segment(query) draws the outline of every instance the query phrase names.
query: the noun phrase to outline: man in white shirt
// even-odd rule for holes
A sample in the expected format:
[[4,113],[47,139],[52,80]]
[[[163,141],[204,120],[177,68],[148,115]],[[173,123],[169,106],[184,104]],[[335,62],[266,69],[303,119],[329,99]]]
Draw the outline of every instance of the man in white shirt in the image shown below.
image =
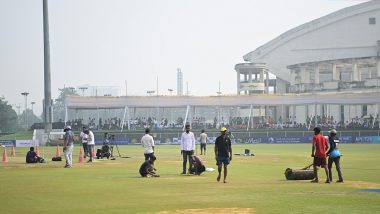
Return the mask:
[[144,151],[145,161],[150,160],[156,159],[156,157],[154,155],[154,140],[152,136],[150,134],[150,130],[151,129],[147,128],[145,130],[145,135],[142,137],[141,142],[142,146],[144,147]]
[[80,132],[80,137],[82,144],[84,153],[84,157],[85,159],[88,153],[87,146],[88,139],[87,141],[88,138],[88,135],[83,132],[88,128],[84,127],[83,128],[83,129],[81,133]]
[[190,125],[186,125],[185,127],[185,131],[186,132],[182,133],[181,140],[181,153],[183,156],[183,169],[182,174],[185,175],[186,173],[187,158],[189,161],[189,171],[192,164],[192,155],[194,154],[195,144],[195,138],[193,132],[190,132]]
[[87,142],[87,150],[89,153],[90,159],[86,162],[92,162],[93,158],[93,152],[95,145],[95,140],[94,135],[92,131],[88,129],[86,129],[85,128],[84,133],[88,135]]

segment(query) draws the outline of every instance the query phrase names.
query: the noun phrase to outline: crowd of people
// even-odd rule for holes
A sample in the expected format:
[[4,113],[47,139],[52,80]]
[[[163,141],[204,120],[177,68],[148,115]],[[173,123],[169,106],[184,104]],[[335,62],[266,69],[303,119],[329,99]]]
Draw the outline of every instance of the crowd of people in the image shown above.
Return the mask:
[[[297,130],[313,130],[314,127],[344,129],[379,129],[379,115],[371,115],[359,118],[360,117],[351,118],[350,120],[340,121],[336,120],[333,116],[317,116],[307,117],[305,122],[303,123],[296,122],[297,120],[296,116],[290,116],[284,119],[281,116],[276,120],[270,116],[254,117],[250,119],[247,117],[231,117],[227,118],[221,117],[218,119],[217,117],[207,120],[203,117],[193,117],[185,123],[190,123],[193,129],[216,129],[220,127],[225,127],[237,130],[246,130],[248,125],[250,129],[267,129],[280,130],[284,129]],[[184,118],[179,117],[174,120],[170,120],[166,118],[157,119],[156,117],[138,117],[123,122],[122,118],[114,117],[105,119],[101,118],[97,119],[90,117],[85,121],[84,119],[75,119],[66,121],[66,123],[62,120],[53,123],[53,129],[59,129],[69,124],[73,130],[78,131],[84,126],[85,126],[93,130],[120,130],[122,129],[139,130],[147,128],[156,129],[182,129],[184,124]],[[44,127],[43,123],[37,123],[32,125],[31,129],[43,129]]]
[[[189,124],[185,125],[185,132],[182,133],[181,140],[182,168],[181,175],[201,175],[206,169],[204,163],[200,157],[194,154],[195,146],[195,137]],[[232,159],[232,152],[231,141],[229,133],[225,127],[220,128],[221,135],[215,140],[214,150],[216,163],[218,170],[217,182],[221,181],[221,173],[223,170],[223,182],[227,183],[227,167]],[[157,159],[154,150],[155,144],[149,128],[145,128],[145,133],[141,139],[141,144],[144,149],[143,153],[145,160],[139,168],[139,172],[142,177],[160,177],[154,164]],[[63,149],[65,160],[65,164],[64,168],[71,168],[73,165],[73,158],[72,160],[75,136],[71,126],[67,125],[64,129],[64,138]],[[93,160],[93,152],[95,143],[94,134],[88,127],[84,126],[79,136],[84,152],[84,158],[89,157],[87,163],[91,163]],[[34,147],[31,147],[26,156],[26,163],[39,163],[44,161],[43,158],[38,156],[36,152],[34,152]],[[206,155],[207,134],[202,129],[201,134],[202,137],[201,142],[201,155]],[[107,145],[109,137],[107,133],[105,133],[105,137],[103,145]]]
[[[311,130],[315,127],[342,129],[377,129],[379,126],[379,117],[371,115],[362,118],[356,117],[349,120],[342,121],[338,121],[332,116],[322,115],[324,116],[307,116],[305,123],[298,123],[296,116],[290,116],[284,119],[281,116],[276,120],[269,116],[255,117],[250,119],[247,117],[234,117],[224,118],[222,117],[218,120],[217,116],[211,120],[207,120],[203,117],[192,117],[190,123],[193,129],[215,129],[219,127],[225,127],[235,129],[247,129],[248,124],[251,129],[282,129]],[[160,120],[155,117],[138,117],[136,118],[130,119],[129,124],[131,130],[139,130],[147,128],[156,129],[182,129],[184,121],[183,117],[179,117],[173,121],[168,120],[168,118],[161,118]],[[65,123],[69,125],[75,130],[80,130],[84,125],[94,130],[120,130],[123,126],[125,130],[128,125],[128,121],[124,121],[120,118],[114,117],[105,119],[100,118],[96,124],[96,118],[88,118],[86,125],[83,119],[70,120]],[[58,125],[62,127],[63,122],[59,121],[55,126],[53,123],[53,128]]]
[[[336,129],[330,129],[328,139],[321,135],[321,127],[315,127],[313,136],[311,157],[313,157],[313,164],[314,178],[311,182],[315,183],[319,182],[317,167],[324,168],[326,175],[326,179],[325,183],[332,183],[332,165],[335,164],[338,175],[338,183],[344,182],[340,165],[341,154],[338,147],[339,141]],[[182,175],[200,175],[207,170],[200,156],[194,154],[195,148],[195,136],[191,129],[190,125],[186,123],[185,130],[181,136],[180,150],[182,157]],[[232,156],[231,135],[227,128],[223,127],[220,130],[220,135],[215,139],[214,150],[215,157],[218,173],[216,180],[220,182],[222,178],[222,170],[223,172],[223,182],[227,184],[228,166],[232,160]],[[160,177],[154,164],[157,159],[155,152],[155,142],[149,128],[145,128],[145,133],[141,139],[141,144],[144,149],[143,153],[145,160],[139,168],[139,172],[142,177]],[[94,156],[94,149],[95,141],[93,132],[88,127],[84,126],[79,136],[84,150],[84,158],[89,157],[88,163],[92,163]],[[72,158],[74,146],[74,133],[71,126],[67,125],[64,130],[65,134],[64,139],[63,149],[66,162],[64,168],[70,168],[73,166],[73,160]],[[44,159],[35,152],[32,146],[26,156],[26,163],[45,163]],[[205,130],[201,130],[200,138],[201,148],[201,155],[206,155],[206,147],[208,139]],[[108,145],[109,136],[105,132],[103,145]]]

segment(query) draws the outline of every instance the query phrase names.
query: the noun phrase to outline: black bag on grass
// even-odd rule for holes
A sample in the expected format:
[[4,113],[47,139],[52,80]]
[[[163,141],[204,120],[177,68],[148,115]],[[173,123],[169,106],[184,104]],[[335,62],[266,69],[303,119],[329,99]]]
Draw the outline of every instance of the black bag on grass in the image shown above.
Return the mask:
[[53,156],[52,161],[62,161],[62,158],[60,157],[54,157]]

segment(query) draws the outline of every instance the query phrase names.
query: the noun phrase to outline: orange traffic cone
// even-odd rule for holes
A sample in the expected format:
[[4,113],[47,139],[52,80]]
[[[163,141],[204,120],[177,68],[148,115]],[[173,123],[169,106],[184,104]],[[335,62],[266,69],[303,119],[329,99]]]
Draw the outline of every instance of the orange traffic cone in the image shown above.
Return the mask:
[[83,146],[82,148],[81,146],[80,150],[79,159],[79,163],[83,163],[84,159],[83,155],[84,156]]
[[15,148],[13,144],[12,147],[11,157],[15,157],[16,156],[15,153]]
[[6,151],[6,147],[4,146],[3,158],[3,162],[8,162],[8,159]]
[[39,148],[40,147],[36,146],[36,155],[39,156],[40,156],[40,153]]
[[56,157],[60,157],[61,156],[60,152],[59,145],[57,145],[56,152]]
[[95,147],[94,145],[92,152],[92,157],[95,157],[96,156]]

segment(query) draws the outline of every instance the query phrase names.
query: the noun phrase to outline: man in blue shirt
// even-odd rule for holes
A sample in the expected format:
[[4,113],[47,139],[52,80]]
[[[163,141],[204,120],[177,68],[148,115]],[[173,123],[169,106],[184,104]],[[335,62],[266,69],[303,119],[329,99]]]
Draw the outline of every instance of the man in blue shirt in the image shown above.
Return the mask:
[[26,158],[26,163],[41,163],[45,160],[44,159],[38,156],[37,155],[35,151],[34,152],[34,147],[30,147],[30,151],[27,153]]
[[339,140],[337,136],[337,131],[334,129],[333,129],[329,131],[329,135],[328,139],[329,143],[329,149],[327,153],[328,157],[329,156],[328,160],[328,164],[329,178],[331,183],[332,181],[332,173],[331,168],[332,170],[332,164],[335,163],[336,169],[338,173],[339,180],[335,181],[339,183],[343,182],[343,179],[340,164],[340,155],[341,157],[340,150],[339,152],[337,145],[338,147]]

